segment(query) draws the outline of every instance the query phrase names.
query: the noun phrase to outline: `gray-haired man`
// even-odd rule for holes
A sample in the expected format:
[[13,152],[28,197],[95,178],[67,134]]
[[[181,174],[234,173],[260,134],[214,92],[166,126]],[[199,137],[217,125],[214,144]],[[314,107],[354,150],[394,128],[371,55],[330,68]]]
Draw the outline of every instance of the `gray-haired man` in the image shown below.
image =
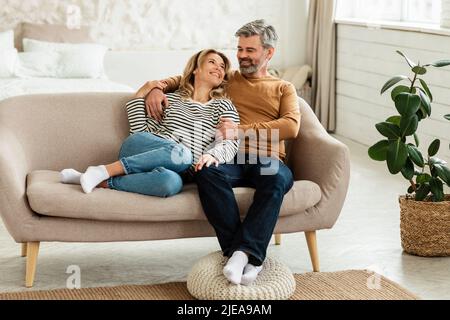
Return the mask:
[[[239,40],[237,56],[241,71],[234,71],[229,78],[228,94],[239,112],[242,124],[238,125],[225,118],[218,125],[218,132],[227,139],[236,139],[243,136],[256,136],[258,141],[242,141],[236,164],[227,164],[216,167],[206,166],[196,173],[195,178],[204,212],[216,232],[222,251],[229,259],[224,269],[224,274],[231,283],[249,285],[257,278],[266,257],[266,251],[276,224],[284,196],[293,186],[293,176],[290,170],[283,162],[285,158],[284,140],[292,139],[297,136],[300,124],[300,116],[296,91],[292,84],[271,76],[268,71],[268,64],[275,52],[275,48],[278,37],[274,28],[266,24],[264,20],[258,20],[246,24],[235,33]],[[254,199],[242,223],[238,207],[233,191],[233,187],[248,187],[255,188]],[[165,97],[161,89],[155,88],[147,97],[148,113],[155,118],[160,118]],[[180,77],[174,77],[162,81],[167,85],[165,92],[175,91],[179,85]],[[262,141],[262,137],[272,137],[277,136],[277,141]]]

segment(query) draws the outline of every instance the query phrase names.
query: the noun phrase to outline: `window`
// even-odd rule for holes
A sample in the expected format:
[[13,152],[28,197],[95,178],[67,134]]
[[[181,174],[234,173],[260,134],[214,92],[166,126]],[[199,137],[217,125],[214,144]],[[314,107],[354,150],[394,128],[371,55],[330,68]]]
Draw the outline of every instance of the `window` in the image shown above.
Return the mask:
[[432,23],[439,23],[441,10],[441,0],[356,0],[337,0],[337,7],[336,18],[341,19],[350,18],[368,20],[383,20],[409,22]]

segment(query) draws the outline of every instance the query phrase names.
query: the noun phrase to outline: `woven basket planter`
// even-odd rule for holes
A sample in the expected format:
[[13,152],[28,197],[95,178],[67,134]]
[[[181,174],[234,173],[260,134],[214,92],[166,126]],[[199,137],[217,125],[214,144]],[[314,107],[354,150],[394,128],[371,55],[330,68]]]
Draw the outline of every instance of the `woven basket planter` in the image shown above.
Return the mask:
[[400,222],[402,246],[405,252],[415,255],[427,257],[450,256],[450,195],[446,195],[446,201],[437,203],[424,201],[416,201],[410,198],[402,197],[399,198],[401,213]]

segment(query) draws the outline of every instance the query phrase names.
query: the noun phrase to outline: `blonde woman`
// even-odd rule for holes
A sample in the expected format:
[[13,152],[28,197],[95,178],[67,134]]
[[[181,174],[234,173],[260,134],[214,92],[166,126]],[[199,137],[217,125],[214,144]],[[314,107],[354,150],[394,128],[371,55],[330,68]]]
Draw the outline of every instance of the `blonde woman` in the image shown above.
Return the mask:
[[80,183],[84,192],[89,193],[98,187],[161,197],[173,196],[181,191],[183,184],[182,176],[192,176],[193,172],[212,165],[218,166],[231,160],[235,157],[239,146],[237,141],[225,140],[220,141],[215,138],[216,128],[223,117],[239,123],[239,116],[231,101],[227,99],[225,91],[230,65],[228,58],[224,54],[212,49],[208,49],[199,52],[189,60],[184,72],[179,90],[167,96],[167,104],[161,121],[157,121],[147,115],[145,104],[145,98],[152,89],[166,87],[163,82],[149,82],[138,91],[133,99],[126,104],[131,135],[124,141],[119,154],[119,161],[110,164],[89,167],[83,175],[72,168],[61,171],[61,182],[66,183]]

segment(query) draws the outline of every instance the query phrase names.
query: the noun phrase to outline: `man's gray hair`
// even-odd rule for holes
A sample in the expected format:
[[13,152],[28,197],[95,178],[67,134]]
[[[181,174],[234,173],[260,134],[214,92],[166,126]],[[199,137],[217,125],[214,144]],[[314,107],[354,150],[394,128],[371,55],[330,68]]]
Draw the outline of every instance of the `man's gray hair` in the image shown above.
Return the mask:
[[278,40],[278,36],[274,27],[268,24],[264,21],[266,20],[256,20],[245,25],[238,30],[235,35],[237,38],[242,36],[247,37],[258,35],[260,36],[262,44],[265,48],[275,48]]

